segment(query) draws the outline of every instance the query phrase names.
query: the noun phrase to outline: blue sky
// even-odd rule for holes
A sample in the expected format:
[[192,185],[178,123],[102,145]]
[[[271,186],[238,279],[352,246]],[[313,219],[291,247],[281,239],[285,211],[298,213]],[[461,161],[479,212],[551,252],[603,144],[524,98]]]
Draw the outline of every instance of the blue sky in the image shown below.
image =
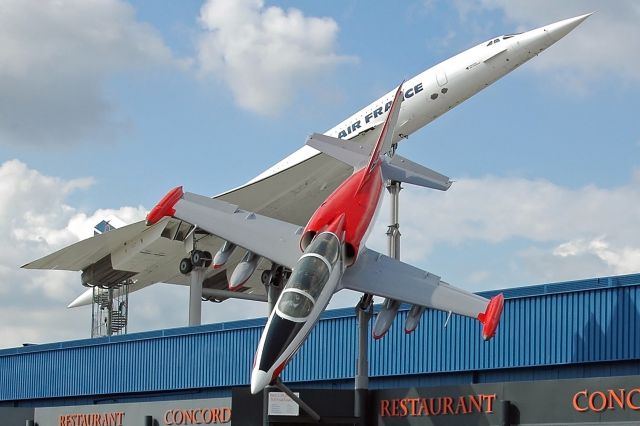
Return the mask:
[[[0,262],[1,315],[16,325],[2,330],[0,346],[87,336],[90,311],[63,309],[82,290],[77,274],[45,273],[18,270],[18,266],[85,236],[99,218],[112,214],[133,222],[171,187],[181,184],[190,191],[213,195],[245,182],[301,146],[309,133],[327,130],[405,79],[491,36],[524,30],[596,10],[592,17],[549,50],[415,134],[400,146],[401,154],[453,177],[458,182],[445,194],[406,189],[402,194],[403,254],[406,260],[443,276],[447,281],[475,290],[640,271],[640,234],[636,226],[640,205],[640,128],[636,114],[640,109],[640,10],[635,2],[487,0],[413,1],[398,3],[339,2],[179,1],[129,2],[117,0],[51,2],[0,0],[0,117],[0,238],[4,247]],[[159,286],[132,297],[132,330],[185,325],[187,314],[175,310],[173,300],[187,301],[186,289]],[[238,44],[244,31],[256,31],[260,40],[277,40],[283,53],[269,57],[255,47]],[[261,307],[243,307],[233,316],[229,307],[206,307],[205,321],[261,315]],[[383,249],[385,209],[370,243]],[[289,26],[295,19],[304,24],[301,31]]]

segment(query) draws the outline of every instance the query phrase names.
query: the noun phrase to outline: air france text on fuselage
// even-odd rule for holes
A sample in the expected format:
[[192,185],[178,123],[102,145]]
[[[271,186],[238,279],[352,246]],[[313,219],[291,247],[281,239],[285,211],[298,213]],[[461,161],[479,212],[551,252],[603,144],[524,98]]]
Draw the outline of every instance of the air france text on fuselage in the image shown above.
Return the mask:
[[[390,108],[393,100],[389,100],[382,107],[382,105],[374,109],[364,116],[364,125],[369,124],[373,120],[384,115]],[[344,138],[353,133],[358,133],[364,130],[362,120],[357,120],[345,129],[341,130],[338,134],[338,138]],[[423,90],[423,86],[421,82],[408,89],[404,93],[404,99],[409,99]]]

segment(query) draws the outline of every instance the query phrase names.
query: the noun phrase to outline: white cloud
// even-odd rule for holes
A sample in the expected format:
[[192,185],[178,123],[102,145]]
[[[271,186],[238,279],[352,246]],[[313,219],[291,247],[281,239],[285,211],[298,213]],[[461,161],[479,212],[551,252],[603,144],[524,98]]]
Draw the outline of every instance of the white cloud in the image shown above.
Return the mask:
[[213,75],[225,81],[231,89],[237,102],[241,107],[261,113],[271,114],[281,110],[305,84],[314,84],[314,79],[344,62],[353,59],[335,54],[335,48],[338,26],[332,18],[306,17],[300,10],[292,8],[286,11],[276,6],[265,7],[261,0],[208,0],[201,9],[200,21],[204,31],[199,41],[198,52],[200,69],[203,75]]
[[612,247],[604,236],[592,240],[578,239],[574,240],[558,245],[553,251],[553,255],[564,258],[591,255],[595,256],[603,262],[617,274],[621,274],[636,273],[640,271],[640,242],[637,247],[628,246],[618,247]]
[[176,63],[171,53],[158,34],[151,26],[137,21],[132,6],[120,0],[63,0],[51,1],[29,0],[0,0],[0,99],[0,144],[51,144],[60,145],[81,141],[104,139],[126,124],[117,115],[103,93],[104,83],[113,73],[142,68],[148,65]]
[[[460,179],[445,193],[407,186],[401,193],[402,258],[412,263],[421,264],[435,250],[455,251],[469,243],[485,244],[489,250],[518,240],[518,248],[506,256],[501,263],[505,269],[500,271],[483,269],[482,274],[472,270],[473,266],[459,265],[470,283],[482,282],[491,286],[491,278],[503,275],[508,264],[514,272],[509,276],[517,282],[559,280],[640,272],[640,228],[637,224],[640,213],[640,173],[636,173],[627,185],[611,188],[600,188],[592,185],[576,189],[566,188],[547,181],[491,176],[472,179]],[[381,229],[388,219],[382,216],[370,242],[373,247],[384,247],[384,235]]]
[[486,19],[480,12],[485,9],[502,11],[507,22],[514,25],[514,30],[523,31],[564,19],[596,11],[591,17],[532,63],[531,67],[552,76],[559,83],[567,85],[573,89],[588,90],[588,86],[594,79],[605,78],[610,82],[623,80],[638,84],[640,80],[640,55],[635,54],[640,50],[640,4],[634,0],[624,0],[604,2],[597,0],[567,0],[563,1],[547,0],[532,1],[524,0],[483,0],[479,2],[468,0],[456,0],[456,6],[465,20],[476,16],[480,19]]
[[[124,207],[117,209],[103,209],[90,213],[82,212],[67,204],[66,199],[75,191],[87,189],[93,183],[91,178],[67,180],[43,175],[16,159],[0,164],[0,323],[4,324],[0,338],[0,347],[18,345],[26,341],[37,342],[84,337],[88,335],[90,316],[80,310],[67,313],[65,306],[85,289],[80,286],[78,272],[22,270],[19,266],[92,234],[93,226],[106,216],[116,216],[126,222],[136,221],[144,217],[145,209],[141,207]],[[77,321],[82,317],[86,321]]]

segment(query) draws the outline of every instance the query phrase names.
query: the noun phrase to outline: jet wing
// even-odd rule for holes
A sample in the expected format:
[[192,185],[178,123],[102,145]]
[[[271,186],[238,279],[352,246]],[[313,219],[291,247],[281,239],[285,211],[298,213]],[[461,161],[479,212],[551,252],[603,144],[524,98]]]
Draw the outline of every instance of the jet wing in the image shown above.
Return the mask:
[[[104,257],[127,241],[140,234],[145,231],[149,232],[152,229],[146,229],[144,222],[140,221],[81,241],[66,247],[37,260],[33,261],[22,266],[27,269],[44,269],[78,271],[82,270],[84,266]],[[153,226],[159,227],[163,225],[161,222]]]
[[299,243],[303,228],[299,226],[244,210],[235,205],[222,201],[191,193],[185,193],[179,201],[174,206],[175,212],[172,216],[196,225],[197,227],[223,239],[231,242],[252,252],[292,269],[302,254]]
[[486,311],[490,301],[482,297],[442,282],[440,277],[369,249],[365,249],[359,256],[355,265],[345,270],[340,287],[430,308],[450,312],[477,319],[478,315]]

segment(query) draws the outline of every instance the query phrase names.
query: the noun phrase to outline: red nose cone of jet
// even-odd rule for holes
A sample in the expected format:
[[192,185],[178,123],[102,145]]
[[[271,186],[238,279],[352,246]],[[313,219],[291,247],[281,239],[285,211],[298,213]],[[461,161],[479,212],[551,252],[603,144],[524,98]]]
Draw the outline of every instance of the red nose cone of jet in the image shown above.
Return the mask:
[[181,199],[184,194],[182,186],[178,186],[170,191],[162,198],[158,204],[151,209],[146,218],[146,222],[147,226],[154,224],[166,216],[171,216],[175,214],[174,205]]

